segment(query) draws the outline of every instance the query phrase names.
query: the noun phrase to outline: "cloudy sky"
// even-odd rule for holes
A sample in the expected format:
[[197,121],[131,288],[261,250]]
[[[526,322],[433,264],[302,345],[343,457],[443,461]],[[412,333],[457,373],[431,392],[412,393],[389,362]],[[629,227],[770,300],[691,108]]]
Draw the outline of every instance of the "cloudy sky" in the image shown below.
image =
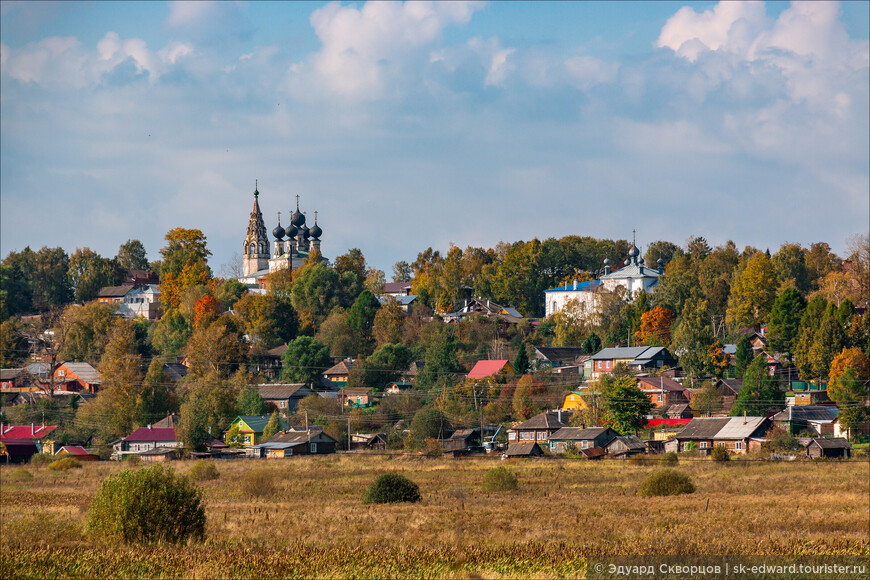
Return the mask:
[[207,236],[216,272],[242,248],[256,178],[269,231],[281,210],[285,225],[299,195],[310,222],[318,212],[327,258],[358,246],[371,264],[389,273],[395,260],[413,260],[420,250],[562,236],[572,234],[625,239],[637,228],[639,244],[663,238],[682,244],[690,235],[703,235],[714,245],[728,241],[775,250],[781,243],[825,241],[841,253],[849,236],[870,229],[870,16],[867,3],[592,3],[237,3],[3,2],[0,35],[0,244],[3,256],[26,246],[88,247],[110,257],[126,239],[141,239],[153,260],[171,227],[200,228]]

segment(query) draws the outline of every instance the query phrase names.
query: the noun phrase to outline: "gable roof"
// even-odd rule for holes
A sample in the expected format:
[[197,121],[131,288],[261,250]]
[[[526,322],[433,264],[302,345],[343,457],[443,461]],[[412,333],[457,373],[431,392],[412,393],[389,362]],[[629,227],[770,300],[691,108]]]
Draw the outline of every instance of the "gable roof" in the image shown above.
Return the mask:
[[307,396],[313,393],[305,384],[300,383],[298,384],[271,384],[254,386],[264,400],[275,400],[279,399],[300,398]]
[[645,363],[650,361],[658,355],[662,353],[668,353],[667,349],[664,347],[650,347],[634,359],[636,363]]
[[388,282],[384,284],[384,294],[394,294],[404,292],[410,292],[411,288],[411,282]]
[[59,427],[57,425],[43,426],[16,426],[4,425],[0,431],[0,439],[41,439]]
[[[271,415],[250,416],[244,415],[246,416],[238,416],[230,425],[234,424],[238,421],[243,421],[254,433],[262,433],[271,418]],[[286,430],[289,428],[285,421],[279,417],[279,429]]]
[[608,427],[583,428],[579,427],[562,427],[549,436],[550,441],[568,441],[591,440],[612,429]]
[[638,382],[642,384],[638,387],[643,391],[649,390],[658,391],[683,392],[687,390],[684,386],[670,378],[662,376],[663,377],[647,377],[639,378]]
[[773,421],[801,421],[824,422],[833,422],[836,418],[839,412],[838,407],[814,405],[798,405],[796,406],[790,406],[772,417]]
[[712,439],[731,419],[727,417],[715,417],[713,418],[693,418],[676,436],[677,439]]
[[614,442],[618,441],[625,445],[629,450],[646,450],[646,444],[642,441],[635,435],[628,435],[624,436],[618,436],[606,446],[609,448]]
[[388,295],[386,296],[379,296],[378,299],[379,303],[383,306],[390,302],[394,302],[401,306],[408,306],[416,300],[417,296],[415,295],[403,295],[399,296],[393,295]]
[[284,344],[268,350],[264,354],[264,356],[275,358],[282,358],[287,349],[288,345],[286,343]]
[[534,349],[543,359],[553,362],[574,362],[576,359],[584,354],[582,347],[547,347],[541,346]]
[[128,436],[122,439],[123,441],[130,442],[165,441],[176,441],[176,428],[153,428],[142,427],[137,429]]
[[162,419],[153,424],[152,423],[152,428],[172,428],[177,427],[180,419],[180,415],[173,413]]
[[82,381],[93,384],[100,384],[101,379],[99,371],[86,362],[63,362],[60,368],[65,368],[79,377]]
[[76,456],[88,456],[92,455],[82,446],[71,445],[69,446],[63,446],[57,453],[65,452],[71,455]]
[[852,449],[852,445],[844,438],[815,438],[808,444],[811,445],[815,444],[821,448],[826,449]]
[[657,347],[640,346],[642,347],[612,347],[603,349],[592,356],[592,360],[632,359],[633,360],[638,358],[647,351]]
[[166,374],[169,379],[175,382],[179,381],[186,376],[188,369],[189,368],[179,363],[165,363],[163,366],[163,370]]
[[513,427],[514,430],[525,429],[546,429],[557,430],[567,426],[567,422],[573,414],[569,411],[561,411],[562,421],[559,420],[559,413],[551,411],[541,413]]
[[11,380],[17,378],[26,374],[25,368],[15,368],[13,369],[0,369],[0,380]]
[[470,379],[485,378],[495,375],[504,370],[512,373],[513,369],[508,360],[479,360],[474,366],[466,377]]
[[124,297],[132,288],[132,286],[113,286],[111,287],[104,287],[99,291],[98,298],[117,298]]
[[515,456],[522,456],[543,455],[543,452],[536,442],[531,442],[529,443],[519,443],[511,444],[508,448],[506,455],[510,457]]
[[353,367],[354,361],[349,359],[345,359],[322,373],[324,375],[344,375],[349,374]]
[[[742,379],[730,378],[724,378],[716,381],[714,386],[719,393],[723,395],[732,395],[736,396],[739,392],[742,386]],[[731,392],[724,392],[729,391]]]

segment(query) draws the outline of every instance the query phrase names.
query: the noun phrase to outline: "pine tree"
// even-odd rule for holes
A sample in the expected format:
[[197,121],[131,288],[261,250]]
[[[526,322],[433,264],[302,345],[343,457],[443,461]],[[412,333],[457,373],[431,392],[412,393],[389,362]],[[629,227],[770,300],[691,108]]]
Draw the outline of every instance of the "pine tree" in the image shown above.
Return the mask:
[[272,414],[269,421],[265,427],[262,436],[262,440],[265,441],[269,439],[276,434],[277,434],[281,427],[277,409]]
[[516,356],[514,363],[514,369],[517,375],[521,375],[525,374],[529,368],[529,361],[526,349],[525,342],[521,343]]
[[753,361],[754,354],[747,334],[743,334],[738,341],[736,347],[735,359],[736,373],[738,378],[742,378],[747,367]]
[[800,329],[800,321],[807,304],[802,295],[796,289],[788,288],[778,295],[771,310],[767,337],[773,351],[786,352],[793,355]]

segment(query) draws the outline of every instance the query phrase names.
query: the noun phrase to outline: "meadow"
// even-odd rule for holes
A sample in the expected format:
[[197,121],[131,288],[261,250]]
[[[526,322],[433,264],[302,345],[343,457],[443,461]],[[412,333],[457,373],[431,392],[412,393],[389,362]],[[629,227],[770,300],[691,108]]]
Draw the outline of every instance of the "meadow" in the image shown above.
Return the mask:
[[[499,461],[491,457],[453,460],[401,455],[337,455],[273,460],[216,461],[219,478],[201,482],[206,502],[208,540],[188,546],[120,546],[89,542],[83,534],[86,511],[102,479],[129,466],[101,461],[63,472],[25,466],[32,480],[15,466],[0,466],[0,577],[9,578],[521,578],[584,577],[585,557],[613,555],[870,555],[870,462],[864,461],[772,462],[739,460],[719,464],[705,459],[681,459],[678,469],[690,475],[697,489],[694,494],[668,497],[637,497],[639,484],[658,465],[651,463],[557,459]],[[397,471],[419,484],[423,500],[417,504],[363,505],[360,497],[377,475]],[[509,492],[484,492],[481,483],[486,471],[502,464],[518,475],[519,489]],[[173,462],[178,473],[189,473],[194,461]],[[251,480],[246,473],[261,467],[259,480]]]

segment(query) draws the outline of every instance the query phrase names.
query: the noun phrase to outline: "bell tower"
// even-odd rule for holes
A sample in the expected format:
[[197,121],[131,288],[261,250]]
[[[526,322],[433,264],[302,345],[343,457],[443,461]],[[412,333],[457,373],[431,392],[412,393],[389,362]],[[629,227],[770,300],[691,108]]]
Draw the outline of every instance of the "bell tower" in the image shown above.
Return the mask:
[[269,243],[267,233],[258,201],[259,192],[255,180],[254,200],[243,248],[243,275],[247,277],[251,276],[262,270],[268,269],[270,256]]

